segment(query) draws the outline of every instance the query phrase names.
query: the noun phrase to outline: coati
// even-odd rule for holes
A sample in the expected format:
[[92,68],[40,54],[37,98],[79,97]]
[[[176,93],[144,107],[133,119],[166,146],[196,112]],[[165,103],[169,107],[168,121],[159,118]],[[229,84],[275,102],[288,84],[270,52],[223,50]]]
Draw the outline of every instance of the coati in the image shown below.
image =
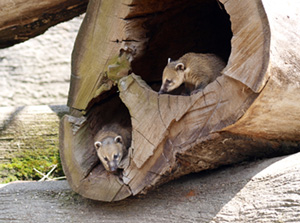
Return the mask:
[[116,172],[119,167],[120,169],[122,159],[127,153],[128,148],[130,147],[131,139],[131,133],[130,129],[121,126],[117,124],[114,124],[105,126],[95,135],[94,140],[94,145],[96,149],[98,157],[106,170],[110,172]]
[[176,61],[171,61],[169,57],[168,63],[163,72],[162,85],[160,89],[159,94],[169,92],[179,87],[183,83],[185,83],[185,87],[188,94],[189,94],[196,90],[203,88],[219,76],[221,71],[226,65],[219,57],[213,54],[187,53],[180,58]]

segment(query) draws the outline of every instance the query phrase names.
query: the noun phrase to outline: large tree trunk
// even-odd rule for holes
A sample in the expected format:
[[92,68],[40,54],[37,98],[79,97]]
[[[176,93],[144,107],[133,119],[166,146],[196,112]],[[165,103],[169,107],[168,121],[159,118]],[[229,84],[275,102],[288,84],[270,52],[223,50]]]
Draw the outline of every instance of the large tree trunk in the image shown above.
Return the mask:
[[0,48],[5,48],[24,41],[43,33],[50,27],[59,23],[70,19],[86,11],[88,0],[19,0],[0,0]]
[[[255,0],[236,1],[230,0],[218,2],[213,0],[185,1],[136,1],[132,0],[114,1],[101,1],[92,0],[89,4],[86,17],[77,38],[73,53],[72,76],[68,104],[73,112],[62,120],[60,137],[62,162],[66,176],[73,190],[88,198],[106,201],[120,200],[132,195],[143,193],[163,183],[188,173],[239,162],[250,158],[271,156],[298,151],[300,142],[300,99],[298,50],[300,42],[294,27],[299,27],[299,4],[293,1]],[[175,59],[187,52],[211,52],[217,54],[227,61],[223,74],[210,84],[201,92],[190,96],[168,95],[158,95],[162,72],[168,57]],[[116,122],[126,123],[125,128],[132,128],[132,142],[128,159],[129,165],[118,175],[108,174],[101,165],[93,147],[93,137],[102,127]]]

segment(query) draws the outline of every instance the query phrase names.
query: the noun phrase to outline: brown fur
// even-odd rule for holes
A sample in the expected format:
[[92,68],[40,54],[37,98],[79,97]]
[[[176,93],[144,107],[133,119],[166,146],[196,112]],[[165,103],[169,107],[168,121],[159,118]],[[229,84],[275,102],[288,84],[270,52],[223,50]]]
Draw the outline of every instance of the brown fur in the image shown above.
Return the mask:
[[185,83],[186,90],[190,92],[203,88],[216,79],[220,75],[222,70],[226,64],[217,56],[213,54],[205,54],[187,53],[176,61],[169,61],[163,72],[163,76],[162,85],[159,93],[164,93],[169,92],[179,87],[183,83]]
[[116,172],[119,167],[120,169],[120,163],[123,158],[127,153],[128,148],[130,147],[131,139],[131,133],[129,128],[125,128],[117,124],[114,124],[105,126],[95,135],[94,140],[94,144],[97,154],[105,169],[110,172]]

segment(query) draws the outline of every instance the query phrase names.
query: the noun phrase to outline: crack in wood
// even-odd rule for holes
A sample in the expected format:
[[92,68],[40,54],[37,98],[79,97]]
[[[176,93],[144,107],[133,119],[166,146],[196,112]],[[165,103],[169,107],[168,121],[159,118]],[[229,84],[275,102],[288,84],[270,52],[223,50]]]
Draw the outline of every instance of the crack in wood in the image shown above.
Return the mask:
[[137,129],[135,127],[134,131],[135,131],[141,135],[148,143],[154,147],[156,146],[148,139]]
[[118,39],[114,40],[110,40],[111,42],[120,43],[124,43],[122,42],[128,43],[133,42],[137,43],[141,42],[141,41],[133,39],[123,39],[121,40]]
[[86,124],[86,118],[83,116],[79,118],[68,115],[67,118],[68,118],[68,122],[70,123],[72,127],[72,131],[73,135],[75,135],[81,127],[85,124]]
[[202,91],[202,97],[203,95],[205,105],[207,106],[207,104],[204,91],[202,89],[201,93]]
[[156,16],[164,13],[166,11],[161,11],[152,13],[147,13],[140,15],[130,16],[122,18],[120,16],[119,18],[125,21],[135,20],[142,19],[148,19],[154,16]]
[[91,168],[86,171],[85,172],[82,179],[79,181],[82,182],[88,178],[88,177],[97,166],[100,165],[100,162],[96,162],[90,167]]
[[207,127],[207,124],[212,117],[215,111],[216,111],[221,99],[220,98],[219,96],[219,101],[216,103],[214,105],[215,108],[211,110],[211,114],[209,115],[208,116],[206,120],[206,121],[203,122],[203,125],[201,131],[200,131],[198,136],[197,138],[201,137],[204,131],[205,127]]
[[[165,128],[166,131],[167,127],[167,126],[164,122],[161,114],[160,103],[160,97],[158,94],[157,99],[158,111],[160,119]],[[168,98],[169,100],[169,95]]]

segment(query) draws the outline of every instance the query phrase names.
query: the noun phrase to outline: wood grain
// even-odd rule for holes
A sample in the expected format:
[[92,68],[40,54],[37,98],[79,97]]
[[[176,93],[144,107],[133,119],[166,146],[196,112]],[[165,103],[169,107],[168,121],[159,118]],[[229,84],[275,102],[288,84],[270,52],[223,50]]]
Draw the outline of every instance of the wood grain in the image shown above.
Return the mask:
[[62,106],[33,106],[11,107],[0,107],[0,161],[4,163],[10,161],[14,154],[21,150],[27,151],[26,150],[40,147],[45,148],[57,143],[58,139],[58,130],[60,118],[69,111],[69,107],[61,105]]
[[299,63],[300,59],[297,50],[300,44],[300,40],[294,30],[300,30],[299,22],[300,18],[299,14],[297,13],[300,9],[300,3],[295,4],[291,1],[283,3],[279,1],[271,1],[265,0],[261,2],[265,8],[271,32],[270,59],[268,66],[267,75],[269,78],[262,92],[245,114],[236,124],[225,129],[231,132],[265,138],[283,140],[294,140],[299,141],[300,137],[300,103],[300,89],[299,85],[300,79],[300,68]]

